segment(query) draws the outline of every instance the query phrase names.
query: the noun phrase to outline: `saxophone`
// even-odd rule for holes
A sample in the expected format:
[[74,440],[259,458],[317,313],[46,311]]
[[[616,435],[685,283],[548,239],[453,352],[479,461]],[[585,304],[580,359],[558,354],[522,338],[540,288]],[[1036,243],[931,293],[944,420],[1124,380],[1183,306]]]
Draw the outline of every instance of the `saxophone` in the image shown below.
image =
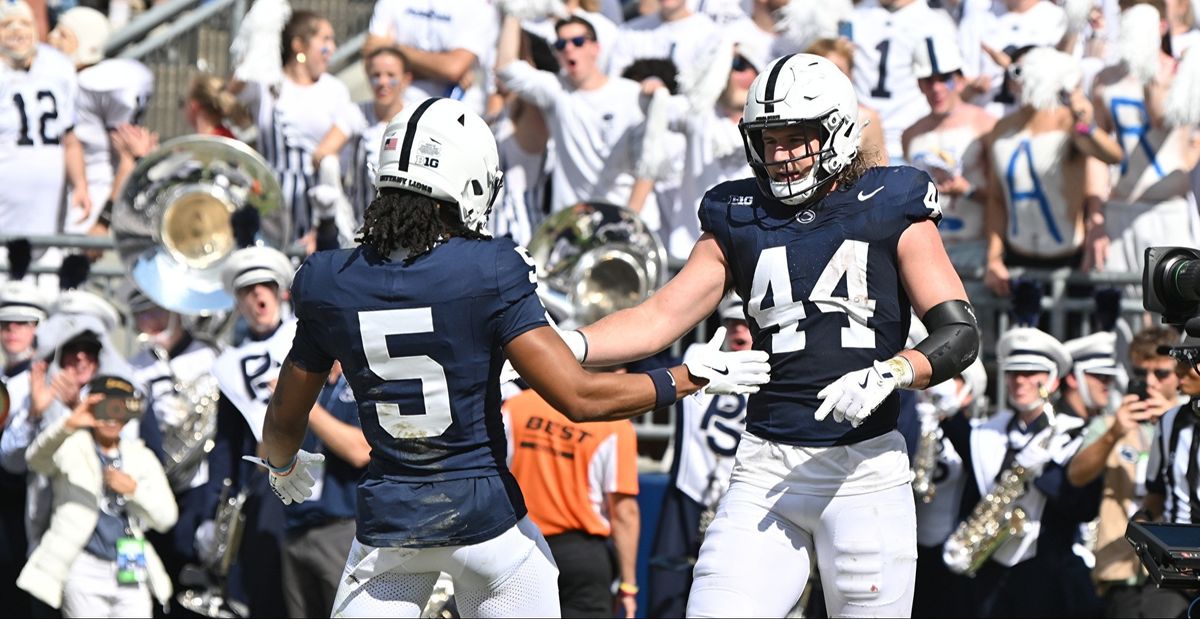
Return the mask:
[[[1028,520],[1025,510],[1016,504],[1027,492],[1028,483],[1035,477],[1034,472],[1014,463],[1011,467],[1002,472],[996,485],[975,507],[969,516],[960,524],[946,541],[944,546],[943,559],[949,569],[956,573],[972,577],[1003,544],[1013,537],[1024,533]],[[1044,403],[1043,411],[1053,428],[1055,421],[1055,414],[1047,392],[1043,386],[1039,390]]]
[[157,346],[150,346],[151,353],[167,367],[172,385],[173,398],[183,409],[182,421],[178,425],[164,424],[163,449],[165,454],[164,471],[173,490],[179,492],[187,489],[205,455],[213,448],[217,417],[217,406],[219,394],[216,378],[210,373],[203,374],[190,382],[184,382],[176,375],[164,350]]

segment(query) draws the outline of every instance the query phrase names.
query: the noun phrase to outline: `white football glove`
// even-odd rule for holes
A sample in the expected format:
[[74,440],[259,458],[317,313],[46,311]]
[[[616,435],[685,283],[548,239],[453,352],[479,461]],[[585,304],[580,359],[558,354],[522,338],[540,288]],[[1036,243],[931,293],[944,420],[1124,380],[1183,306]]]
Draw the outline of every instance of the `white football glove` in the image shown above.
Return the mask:
[[[547,312],[546,317],[549,324],[556,332],[571,351],[577,362],[581,364],[586,360],[588,347],[586,337],[577,330],[561,330]],[[520,376],[513,366],[510,360],[506,359],[502,367],[499,379],[500,384],[517,380]]]
[[1052,454],[1047,445],[1051,439],[1056,429],[1052,426],[1041,430],[1015,457],[1013,462],[1031,472],[1032,476],[1039,476],[1044,468],[1052,459]]
[[311,497],[313,487],[316,481],[310,467],[325,461],[325,454],[315,454],[299,449],[290,466],[283,469],[275,468],[264,459],[252,456],[243,456],[244,460],[263,466],[269,470],[269,481],[272,489],[284,504],[300,503]]
[[853,427],[858,427],[900,384],[893,362],[890,360],[885,362],[877,361],[870,367],[847,373],[820,391],[817,395],[822,401],[814,414],[816,421],[822,421],[832,412],[834,421],[840,423],[848,419]]
[[759,386],[770,381],[770,368],[768,352],[757,350],[731,351],[722,351],[721,347],[725,339],[726,327],[719,327],[710,341],[698,349],[684,364],[692,375],[709,380],[702,392],[707,394],[728,395],[752,394],[759,391]]

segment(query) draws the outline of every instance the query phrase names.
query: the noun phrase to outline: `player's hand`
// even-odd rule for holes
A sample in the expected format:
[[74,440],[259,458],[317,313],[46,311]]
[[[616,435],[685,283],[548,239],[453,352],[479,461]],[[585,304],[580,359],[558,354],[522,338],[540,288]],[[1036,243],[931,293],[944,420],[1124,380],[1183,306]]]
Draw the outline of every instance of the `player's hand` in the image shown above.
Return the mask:
[[1051,462],[1052,456],[1047,445],[1056,429],[1052,426],[1041,430],[1014,458],[1014,463],[1030,471],[1034,477],[1039,476],[1047,463]]
[[755,350],[733,351],[722,351],[721,347],[726,337],[726,327],[719,327],[710,341],[702,347],[684,363],[690,374],[709,381],[703,390],[707,394],[730,395],[752,394],[759,391],[759,386],[770,381],[769,355],[764,351]]
[[813,415],[817,421],[823,421],[831,412],[835,422],[850,421],[852,427],[858,427],[898,386],[897,378],[887,363],[877,361],[870,367],[847,373],[820,391],[817,397],[823,400]]
[[263,466],[269,470],[269,481],[272,489],[284,504],[300,503],[311,497],[313,487],[316,481],[311,467],[325,461],[325,455],[311,453],[304,450],[299,450],[289,465],[282,468],[276,468],[264,459],[253,456],[243,456],[244,460]]

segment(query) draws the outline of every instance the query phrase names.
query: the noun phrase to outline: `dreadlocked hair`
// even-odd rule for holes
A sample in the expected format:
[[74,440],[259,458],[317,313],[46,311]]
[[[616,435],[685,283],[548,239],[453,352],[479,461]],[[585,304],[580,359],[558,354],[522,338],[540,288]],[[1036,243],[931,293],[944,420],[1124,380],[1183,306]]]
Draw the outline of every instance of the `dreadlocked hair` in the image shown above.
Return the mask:
[[372,247],[381,258],[386,259],[397,250],[404,249],[407,253],[406,264],[427,253],[450,236],[456,236],[471,239],[487,239],[486,235],[471,230],[462,223],[457,207],[452,204],[408,191],[383,189],[364,212],[364,223],[356,242]]

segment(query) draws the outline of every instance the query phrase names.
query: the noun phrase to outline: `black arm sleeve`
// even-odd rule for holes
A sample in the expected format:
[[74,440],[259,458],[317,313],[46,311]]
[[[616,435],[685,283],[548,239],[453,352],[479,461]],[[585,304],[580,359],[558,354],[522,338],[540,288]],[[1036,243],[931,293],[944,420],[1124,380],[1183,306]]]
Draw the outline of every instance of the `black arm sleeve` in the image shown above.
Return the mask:
[[925,355],[931,364],[932,374],[929,385],[935,385],[952,378],[968,367],[977,357],[980,337],[973,309],[967,300],[951,300],[939,304],[928,311],[922,320],[930,335],[913,348]]

